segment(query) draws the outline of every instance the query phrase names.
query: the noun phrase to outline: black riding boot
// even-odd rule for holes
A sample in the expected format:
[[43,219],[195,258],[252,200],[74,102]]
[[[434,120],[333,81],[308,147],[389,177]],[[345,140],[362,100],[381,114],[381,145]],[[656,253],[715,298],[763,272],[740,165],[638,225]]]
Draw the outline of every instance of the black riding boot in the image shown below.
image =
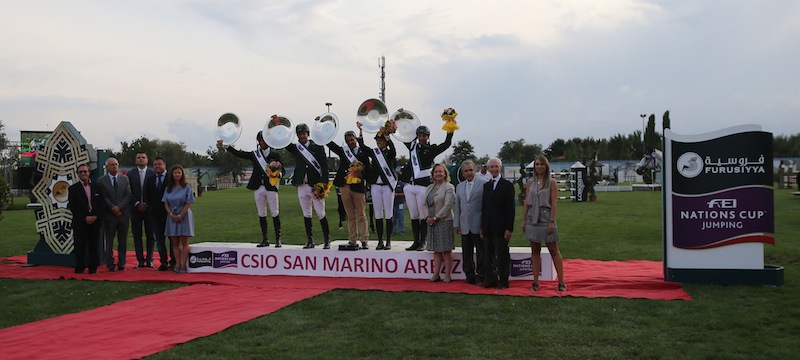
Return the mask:
[[376,247],[376,250],[384,250],[383,233],[384,228],[383,223],[383,219],[376,219],[375,224],[376,231],[378,239],[378,243]]
[[328,222],[327,217],[322,217],[324,218],[320,219],[320,223],[322,228],[324,243],[323,249],[330,249],[330,235],[329,226]]
[[276,248],[282,247],[281,228],[281,224],[280,217],[279,215],[272,218],[275,235],[276,244],[275,245]]
[[415,250],[420,251],[424,251],[427,238],[427,234],[428,226],[427,222],[424,220],[419,220],[419,228],[420,238],[419,247]]
[[412,232],[414,240],[413,244],[409,247],[404,250],[408,251],[414,251],[418,249],[420,240],[420,220],[416,219],[411,219],[411,222]]
[[385,245],[383,249],[386,250],[390,250],[391,248],[391,238],[393,231],[393,223],[391,219],[385,219],[386,223],[386,241]]
[[268,224],[266,218],[267,217],[259,217],[260,224],[262,236],[262,240],[261,243],[256,246],[258,247],[267,247],[269,246],[268,233]]
[[312,222],[311,218],[305,218],[304,216],[304,222],[307,238],[307,242],[303,249],[307,249],[314,248],[314,242],[312,228]]

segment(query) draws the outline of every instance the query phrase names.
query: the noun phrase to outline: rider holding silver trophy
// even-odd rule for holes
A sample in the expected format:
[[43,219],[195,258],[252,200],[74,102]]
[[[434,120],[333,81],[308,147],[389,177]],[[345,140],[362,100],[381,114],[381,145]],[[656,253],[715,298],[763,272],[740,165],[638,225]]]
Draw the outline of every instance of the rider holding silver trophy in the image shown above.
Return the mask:
[[223,147],[234,156],[251,161],[253,165],[252,174],[246,188],[254,191],[254,197],[257,208],[262,237],[258,247],[270,247],[268,235],[267,209],[269,209],[273,224],[275,235],[275,247],[281,247],[281,223],[279,213],[279,205],[278,188],[280,180],[282,167],[279,154],[271,149],[264,139],[262,130],[256,135],[257,147],[254,151],[242,151],[234,148],[232,144],[237,140],[241,133],[241,129],[238,118],[234,114],[228,113],[221,116],[218,123],[218,134],[217,147]]
[[[366,177],[374,206],[375,226],[378,238],[377,250],[391,250],[391,237],[393,230],[394,202],[394,190],[398,182],[397,176],[395,172],[396,164],[396,150],[390,136],[397,132],[397,124],[393,119],[389,120],[385,104],[378,99],[368,99],[362,103],[357,113],[357,126],[360,130],[358,141],[361,147],[366,149],[371,159],[371,165]],[[369,149],[364,145],[363,132],[375,133],[376,148]],[[383,242],[384,228],[386,232],[386,243]]]
[[[292,180],[292,185],[296,186],[298,191],[298,199],[302,210],[307,239],[307,244],[302,248],[307,249],[315,247],[312,224],[312,208],[316,213],[322,228],[324,244],[323,249],[330,249],[330,232],[325,210],[325,200],[330,189],[328,177],[328,165],[323,146],[316,143],[322,137],[335,136],[337,126],[330,124],[320,124],[318,120],[314,124],[315,141],[309,138],[312,132],[308,125],[301,123],[296,126],[295,131],[298,139],[298,143],[288,143],[286,149],[295,156],[295,170]],[[273,116],[274,119],[286,119],[281,117]],[[317,129],[323,129],[322,134]]]
[[[428,212],[425,199],[427,186],[431,184],[431,171],[435,158],[451,146],[453,133],[459,127],[455,126],[454,117],[450,120],[446,120],[444,128],[447,133],[445,141],[438,145],[429,143],[430,129],[422,124],[416,127],[416,138],[407,138],[403,140],[410,153],[410,160],[406,165],[402,172],[404,176],[402,180],[408,183],[404,189],[406,200],[411,218],[412,231],[414,239],[413,244],[405,250],[410,251],[424,251],[427,234],[427,224],[423,222]],[[415,114],[401,108],[392,117],[398,124],[400,129],[401,123],[406,126],[414,122],[418,124],[419,120]],[[446,112],[453,109],[445,109]],[[445,113],[442,118],[445,119]]]
[[364,176],[369,172],[370,165],[369,156],[364,147],[360,147],[354,131],[348,131],[344,133],[345,146],[340,146],[332,140],[327,144],[329,149],[340,157],[340,164],[334,179],[334,185],[340,189],[342,201],[347,215],[349,246],[348,250],[357,248],[359,240],[361,244],[361,249],[368,249],[369,230],[366,215],[366,198],[367,184]]

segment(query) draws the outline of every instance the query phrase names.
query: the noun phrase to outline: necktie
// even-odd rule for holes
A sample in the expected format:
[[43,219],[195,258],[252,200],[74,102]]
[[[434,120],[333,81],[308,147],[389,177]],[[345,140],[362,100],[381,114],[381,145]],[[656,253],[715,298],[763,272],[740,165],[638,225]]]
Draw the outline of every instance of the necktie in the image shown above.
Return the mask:
[[117,190],[117,185],[116,176],[112,176],[112,186],[115,191]]
[[471,182],[467,182],[466,192],[466,196],[468,200],[469,199],[471,194],[472,188],[472,182],[470,181]]
[[144,192],[145,174],[146,174],[145,170],[139,170],[140,178],[139,176],[140,182],[140,191],[141,201],[144,201]]
[[493,179],[492,180],[492,190],[495,190],[497,184],[497,180]]
[[162,174],[158,174],[157,179],[157,190],[160,190],[162,185]]

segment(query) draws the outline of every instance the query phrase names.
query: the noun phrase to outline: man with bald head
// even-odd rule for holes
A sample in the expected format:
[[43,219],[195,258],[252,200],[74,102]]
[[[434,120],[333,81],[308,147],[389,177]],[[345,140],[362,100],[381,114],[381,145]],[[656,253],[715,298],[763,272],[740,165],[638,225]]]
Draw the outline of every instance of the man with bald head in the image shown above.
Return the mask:
[[[110,157],[106,162],[106,169],[107,175],[101,177],[98,181],[103,189],[105,204],[103,219],[104,235],[104,248],[106,264],[109,271],[125,271],[127,248],[127,238],[131,213],[131,208],[130,204],[133,198],[128,178],[119,172],[119,161],[114,157]],[[115,234],[117,238],[118,259],[115,266],[113,248]]]

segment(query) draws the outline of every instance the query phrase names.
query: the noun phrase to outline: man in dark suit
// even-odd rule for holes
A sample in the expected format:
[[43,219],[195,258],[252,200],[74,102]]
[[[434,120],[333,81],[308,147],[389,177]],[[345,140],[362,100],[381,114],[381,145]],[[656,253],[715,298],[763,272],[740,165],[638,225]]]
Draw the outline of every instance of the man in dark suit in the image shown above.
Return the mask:
[[484,279],[481,270],[485,258],[483,242],[480,237],[482,217],[483,194],[485,181],[476,177],[475,165],[473,161],[467,160],[461,164],[461,172],[465,179],[456,186],[456,195],[454,211],[454,229],[456,233],[461,235],[463,267],[467,282],[471,284],[481,283]]
[[175,266],[176,260],[172,248],[172,239],[169,240],[169,247],[167,250],[165,232],[167,212],[163,202],[161,200],[167,186],[166,160],[159,156],[156,156],[153,163],[154,176],[145,183],[145,193],[151,208],[149,213],[152,224],[153,235],[159,254],[160,262],[159,271],[165,271]]
[[324,197],[320,198],[313,193],[313,189],[316,184],[322,184],[328,187],[328,168],[323,146],[318,145],[309,139],[310,128],[305,124],[301,123],[296,126],[296,132],[299,142],[290,144],[285,148],[295,156],[295,169],[292,179],[292,184],[298,189],[298,198],[304,218],[304,222],[307,238],[307,242],[303,249],[315,248],[312,229],[312,208],[316,213],[321,225],[324,239],[324,249],[330,249],[330,238],[328,221],[326,217]]
[[84,164],[77,168],[79,181],[69,187],[68,208],[72,213],[72,226],[74,238],[74,253],[76,257],[75,273],[82,273],[87,266],[87,253],[88,255],[88,269],[90,274],[96,273],[99,261],[97,250],[98,248],[102,223],[100,219],[105,204],[103,198],[103,191],[99,185],[91,182],[89,176],[89,166]]
[[485,247],[484,271],[483,272],[484,280],[480,285],[484,287],[496,287],[502,289],[509,287],[510,258],[509,243],[514,227],[515,208],[514,201],[514,188],[511,182],[501,177],[500,173],[502,166],[500,159],[494,157],[488,161],[488,166],[492,179],[484,185],[483,196],[481,234]]
[[[348,236],[350,245],[355,247],[360,240],[362,249],[368,249],[368,241],[369,231],[365,212],[366,204],[366,184],[365,177],[369,170],[370,156],[358,143],[355,132],[347,131],[344,136],[346,147],[344,148],[332,141],[327,144],[329,149],[339,157],[339,166],[333,181],[334,185],[340,188],[342,200],[348,220]],[[360,162],[363,167],[359,181],[351,184],[346,180],[350,165],[356,161]]]
[[[114,157],[110,157],[106,162],[106,167],[107,175],[101,177],[98,181],[103,191],[105,203],[103,219],[104,235],[104,246],[106,265],[110,271],[124,271],[127,252],[127,238],[131,211],[130,204],[132,196],[128,178],[119,173],[119,161]],[[118,260],[115,268],[113,252],[114,238],[116,234],[118,245]]]
[[[227,150],[235,156],[243,159],[250,160],[253,166],[252,174],[247,184],[247,188],[254,191],[254,197],[257,209],[261,231],[261,242],[256,247],[269,247],[269,242],[268,235],[267,208],[269,208],[275,233],[275,247],[282,247],[281,236],[281,225],[279,213],[279,205],[278,188],[279,182],[274,185],[270,183],[270,178],[268,174],[268,165],[273,161],[280,163],[280,155],[271,149],[266,143],[263,137],[263,133],[260,130],[256,136],[258,145],[257,149],[253,151],[240,151],[229,145],[224,146]],[[223,147],[222,140],[217,140],[217,147]]]
[[[138,262],[135,268],[153,268],[153,259],[154,241],[151,216],[148,214],[152,209],[152,205],[146,195],[145,186],[147,182],[152,181],[155,177],[155,172],[148,168],[148,158],[146,153],[142,151],[138,151],[135,158],[136,168],[132,169],[127,172],[133,199],[131,202],[131,225],[136,257]],[[146,240],[146,255],[143,241],[143,226]]]

